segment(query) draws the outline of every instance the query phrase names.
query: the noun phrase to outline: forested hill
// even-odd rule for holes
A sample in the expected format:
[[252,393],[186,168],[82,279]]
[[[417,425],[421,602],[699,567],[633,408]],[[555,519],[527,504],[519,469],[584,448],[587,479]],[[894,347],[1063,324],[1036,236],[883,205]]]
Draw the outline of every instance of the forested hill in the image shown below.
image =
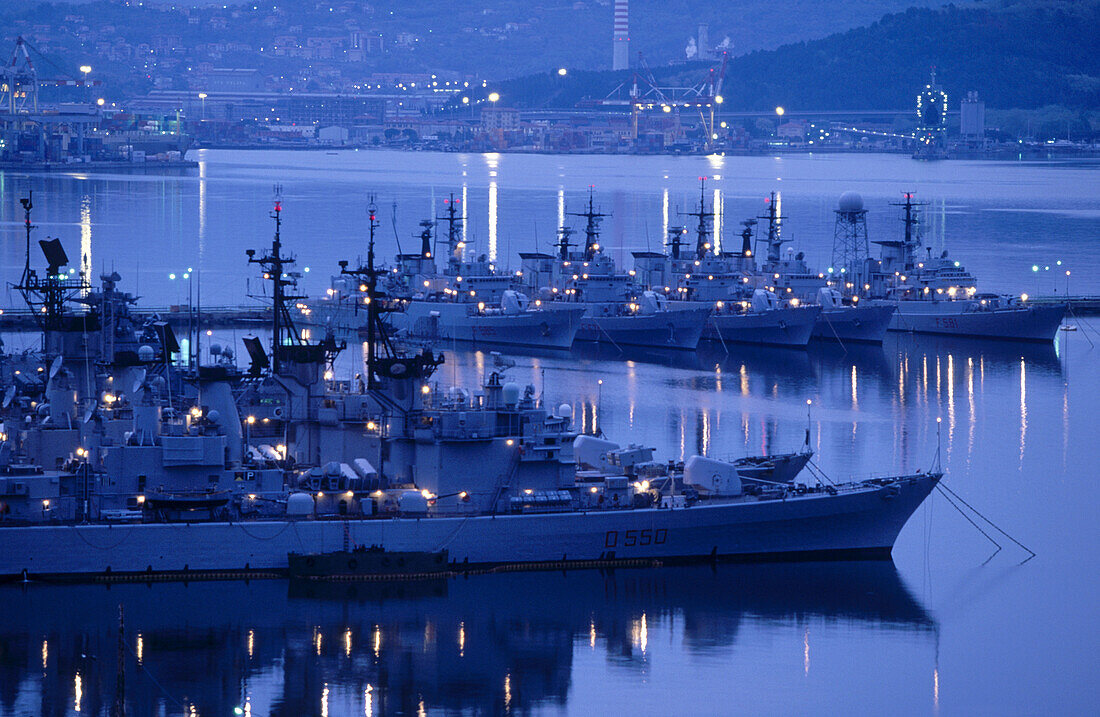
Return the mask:
[[[933,65],[952,102],[971,90],[977,90],[990,108],[1035,108],[1053,104],[1082,109],[1100,109],[1100,0],[1072,2],[1043,2],[1033,0],[962,8],[951,5],[935,10],[917,8],[886,16],[871,25],[816,40],[786,45],[774,50],[755,52],[730,59],[723,92],[728,110],[764,110],[780,106],[818,110],[841,109],[897,109],[909,107]],[[564,80],[549,74],[522,78],[505,84],[499,91],[515,106],[567,107],[587,97],[602,97],[624,77],[609,73],[573,73]],[[693,82],[703,78],[706,66],[697,64],[653,69],[660,83]]]

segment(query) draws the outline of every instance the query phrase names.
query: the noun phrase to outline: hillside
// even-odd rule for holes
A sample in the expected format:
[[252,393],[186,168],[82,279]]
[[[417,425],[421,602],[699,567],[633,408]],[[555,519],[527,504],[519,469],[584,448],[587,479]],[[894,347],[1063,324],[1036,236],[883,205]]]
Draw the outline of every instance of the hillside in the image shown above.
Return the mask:
[[[1086,0],[1082,2],[1019,2],[986,7],[914,9],[886,16],[868,26],[816,40],[790,44],[774,50],[753,52],[730,60],[723,92],[728,110],[765,110],[779,106],[817,110],[846,109],[891,109],[908,107],[934,65],[940,81],[952,99],[976,89],[990,108],[1036,108],[1053,104],[1082,109],[1100,109],[1100,55],[1096,31],[1100,24],[1100,1]],[[586,98],[601,97],[628,75],[600,72],[574,73],[564,80],[550,75],[537,75],[502,84],[500,91],[513,105],[534,107],[568,107]],[[701,64],[653,70],[660,82],[698,81],[706,69]]]
[[[136,83],[179,71],[165,62],[177,58],[224,67],[258,68],[272,74],[290,74],[318,64],[334,65],[350,80],[370,72],[452,72],[501,79],[563,66],[580,69],[608,69],[611,61],[612,0],[481,0],[476,3],[456,3],[449,0],[325,0],[266,0],[244,3],[126,2],[122,0],[94,0],[70,3],[5,0],[0,3],[0,37],[8,44],[19,34],[27,35],[63,65],[90,63],[120,82]],[[631,54],[643,53],[649,62],[658,65],[685,58],[685,48],[701,23],[708,23],[712,45],[729,38],[729,48],[739,54],[827,35],[872,22],[885,12],[902,10],[910,6],[936,6],[940,0],[746,0],[718,3],[697,0],[630,0]],[[272,48],[289,42],[305,47],[314,38],[346,40],[352,29],[383,39],[383,49],[349,64],[338,48],[332,57],[275,57]],[[150,45],[155,54],[142,58],[151,64],[119,62],[109,47]],[[174,45],[166,55],[160,48],[165,41]]]

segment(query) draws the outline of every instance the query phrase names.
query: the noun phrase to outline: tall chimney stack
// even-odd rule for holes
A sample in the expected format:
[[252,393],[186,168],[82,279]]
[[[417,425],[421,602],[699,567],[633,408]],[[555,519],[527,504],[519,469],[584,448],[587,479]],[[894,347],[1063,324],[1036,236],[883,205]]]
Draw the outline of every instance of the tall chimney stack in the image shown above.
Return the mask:
[[628,0],[615,0],[614,7],[613,54],[613,70],[624,70],[629,68],[629,47],[628,12]]
[[707,23],[700,23],[698,27],[698,53],[697,58],[700,60],[708,60],[712,59],[712,48],[710,47],[708,33],[709,29]]

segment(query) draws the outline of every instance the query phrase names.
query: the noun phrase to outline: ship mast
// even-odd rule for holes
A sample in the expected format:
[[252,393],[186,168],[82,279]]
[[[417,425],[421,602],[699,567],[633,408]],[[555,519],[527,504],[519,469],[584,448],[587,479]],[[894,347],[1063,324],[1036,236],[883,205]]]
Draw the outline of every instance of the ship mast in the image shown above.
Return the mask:
[[686,227],[680,226],[676,226],[668,228],[667,244],[670,249],[670,257],[675,260],[681,259],[681,247],[684,245],[683,236],[687,231]]
[[30,253],[31,235],[32,231],[35,227],[31,221],[31,210],[33,207],[33,191],[29,191],[27,197],[19,199],[24,209],[25,219],[26,246],[25,259],[25,266],[23,274],[21,278],[21,284],[26,284],[28,278],[30,274]]
[[592,261],[595,255],[600,249],[599,238],[602,219],[610,215],[596,211],[594,207],[594,188],[589,186],[589,199],[586,211],[578,213],[568,213],[572,216],[582,217],[586,218],[585,234],[586,238],[584,257],[586,261]]
[[297,346],[305,344],[290,316],[288,302],[305,298],[288,292],[288,287],[296,287],[299,274],[295,272],[288,272],[287,269],[294,264],[295,260],[282,254],[281,233],[281,187],[276,186],[274,207],[269,216],[275,221],[275,229],[270,252],[265,256],[256,259],[254,249],[245,250],[249,263],[259,264],[264,271],[263,278],[272,281],[273,310],[272,315],[272,368],[275,374],[280,373],[282,348],[286,346]]
[[384,325],[378,291],[378,278],[383,272],[375,267],[375,253],[376,231],[379,225],[374,195],[370,195],[368,202],[369,230],[366,265],[353,269],[348,269],[349,261],[339,260],[341,274],[355,277],[364,282],[366,288],[367,324],[366,340],[367,348],[366,368],[368,389],[374,391],[381,388],[379,377],[402,378],[410,379],[430,375],[435,366],[442,362],[442,356],[437,360],[431,354],[414,357],[410,360],[402,360],[397,354]]
[[707,177],[700,177],[700,201],[698,211],[683,213],[687,216],[691,216],[697,218],[696,230],[697,238],[695,259],[699,260],[705,258],[712,247],[710,240],[711,230],[711,223],[715,212],[706,210],[705,201],[705,184]]
[[766,259],[768,263],[781,261],[781,245],[791,240],[785,239],[781,236],[782,222],[787,218],[780,215],[779,198],[776,192],[772,192],[767,200],[768,206],[765,214],[756,218],[768,221],[768,232],[767,237],[768,251]]
[[425,219],[420,222],[421,231],[420,235],[421,243],[420,259],[433,259],[432,242],[432,229],[435,225],[433,220],[429,219]]
[[757,224],[757,219],[751,218],[742,221],[743,230],[742,231],[742,246],[741,255],[744,259],[753,257],[752,243],[753,235],[753,229]]
[[905,269],[911,269],[915,260],[915,251],[921,243],[919,208],[926,204],[913,201],[914,192],[904,192],[904,202],[894,202],[890,205],[904,208],[904,215],[903,219],[904,227]]
[[563,261],[567,261],[570,259],[569,248],[576,245],[568,241],[575,232],[572,228],[563,226],[558,230],[559,240],[557,244],[559,252],[559,258]]
[[461,200],[456,200],[453,191],[445,202],[446,208],[445,217],[436,217],[436,221],[446,221],[448,227],[447,231],[449,263],[456,266],[462,264],[462,253],[463,245],[460,234],[464,220],[458,213],[457,206]]
[[39,244],[47,263],[47,270],[43,278],[30,266],[30,250],[32,230],[36,228],[31,221],[32,197],[28,196],[20,200],[25,214],[26,253],[24,270],[20,282],[13,287],[20,292],[34,319],[44,333],[44,348],[49,354],[61,348],[53,346],[51,338],[54,332],[63,328],[65,304],[86,293],[90,288],[83,271],[74,279],[61,270],[68,265],[68,258],[59,238],[40,240]]

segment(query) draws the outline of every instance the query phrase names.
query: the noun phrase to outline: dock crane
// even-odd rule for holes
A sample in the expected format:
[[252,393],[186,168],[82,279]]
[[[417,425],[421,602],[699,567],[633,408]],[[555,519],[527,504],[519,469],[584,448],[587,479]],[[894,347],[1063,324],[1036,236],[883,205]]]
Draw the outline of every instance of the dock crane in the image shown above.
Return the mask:
[[685,86],[660,85],[641,53],[638,57],[638,70],[634,71],[629,79],[619,84],[603,100],[596,100],[592,104],[606,107],[629,106],[631,111],[631,125],[632,139],[637,140],[639,115],[643,112],[657,110],[674,115],[679,131],[679,119],[683,110],[697,110],[704,133],[704,147],[709,150],[717,138],[715,130],[715,116],[717,108],[725,101],[721,93],[729,58],[728,53],[723,52],[720,63],[709,68],[705,77],[697,84]]
[[[65,86],[88,87],[101,85],[99,80],[78,79],[64,72],[35,48],[23,37],[19,35],[9,61],[0,70],[0,112],[5,111],[10,114],[37,114],[39,110],[39,87]],[[60,76],[52,78],[41,78],[29,51],[32,50],[47,63],[53,66]]]

